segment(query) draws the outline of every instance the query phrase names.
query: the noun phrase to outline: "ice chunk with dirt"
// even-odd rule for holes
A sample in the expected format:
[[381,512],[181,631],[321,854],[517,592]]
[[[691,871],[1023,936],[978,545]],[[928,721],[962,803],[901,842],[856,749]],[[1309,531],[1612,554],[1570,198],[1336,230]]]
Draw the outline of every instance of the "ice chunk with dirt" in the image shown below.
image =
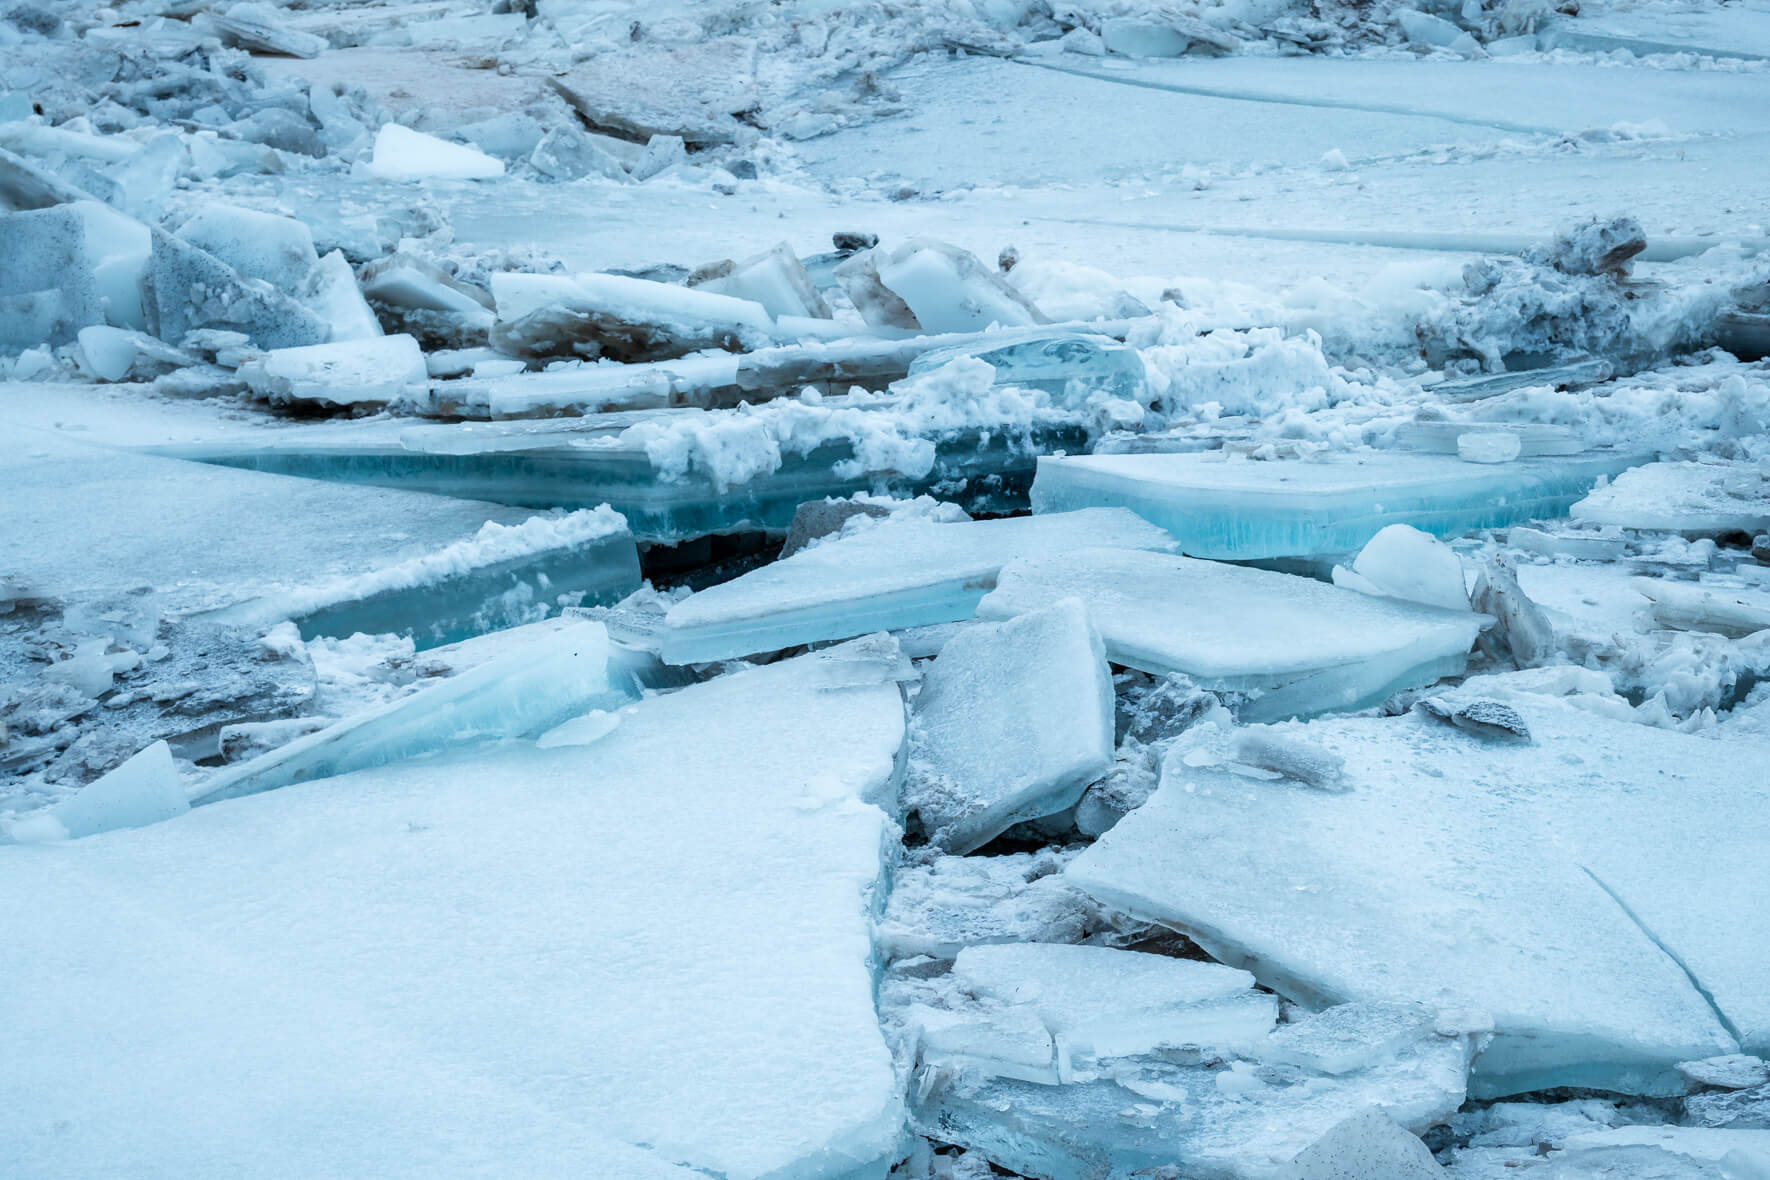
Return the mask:
[[1751,960],[1765,939],[1766,885],[1750,869],[1770,848],[1763,834],[1736,822],[1763,792],[1748,742],[1715,742],[1600,717],[1552,698],[1519,695],[1512,703],[1527,720],[1536,745],[1496,744],[1421,716],[1314,721],[1299,732],[1345,758],[1348,793],[1330,794],[1279,781],[1259,783],[1207,759],[1168,757],[1161,789],[1073,862],[1065,876],[1103,903],[1186,932],[1222,962],[1248,965],[1264,983],[1297,1002],[1317,1007],[1351,1000],[1415,1002],[1491,1013],[1495,1038],[1475,1062],[1472,1089],[1484,1097],[1569,1085],[1666,1096],[1684,1091],[1677,1063],[1763,1044],[1770,993]]
[[528,158],[535,170],[556,180],[568,181],[594,175],[624,183],[632,181],[627,168],[622,162],[583,131],[568,125],[561,125],[548,130],[532,148]]
[[20,843],[77,838],[125,828],[141,827],[174,818],[190,809],[167,743],[159,740],[66,799],[38,813],[29,814],[0,827],[0,834]]
[[1755,534],[1770,529],[1770,468],[1759,462],[1652,462],[1618,474],[1607,486],[1599,487],[1571,507],[1575,519],[1632,529],[1668,531],[1700,536],[1742,532]]
[[308,403],[337,406],[380,405],[400,401],[409,390],[422,391],[429,381],[422,350],[411,335],[399,334],[269,351],[242,366],[239,373],[253,392],[275,404]]
[[201,248],[248,277],[263,280],[290,296],[300,296],[319,263],[309,226],[296,219],[220,203],[208,203],[178,229],[179,238]]
[[[897,1158],[903,1098],[874,1010],[867,920],[879,897],[893,824],[871,801],[893,794],[904,735],[903,705],[895,683],[820,689],[791,663],[724,678],[632,706],[614,731],[590,745],[423,759],[195,809],[177,821],[91,840],[0,850],[0,890],[21,913],[0,950],[13,1010],[33,1015],[0,1028],[8,1089],[0,1129],[18,1173],[40,1176],[136,1173],[144,1159],[170,1174],[200,1175],[218,1158],[253,1175],[417,1174],[438,1160],[475,1170],[645,1177],[673,1174],[670,1164],[741,1180],[882,1176]],[[103,1042],[113,1068],[96,1077],[64,1033],[74,1027]],[[693,938],[667,936],[691,910],[699,915]],[[93,1134],[56,1132],[71,1110]]]
[[636,684],[611,662],[607,631],[599,622],[582,622],[564,630],[543,632],[526,644],[419,693],[312,733],[266,754],[220,772],[199,785],[191,798],[198,804],[213,803],[416,757],[453,751],[468,746],[539,735],[592,710],[610,711],[639,697]]
[[1187,555],[1226,560],[1334,556],[1356,552],[1389,524],[1407,524],[1438,537],[1562,514],[1602,476],[1614,475],[1642,461],[1641,456],[1594,452],[1573,456],[1518,461],[1495,467],[1464,463],[1453,457],[1381,451],[1342,453],[1314,461],[1254,461],[1213,453],[1041,456],[1032,493],[1034,512],[1056,512],[1094,506],[1125,506],[1171,533]]
[[878,280],[908,306],[923,329],[934,333],[980,331],[995,325],[1012,328],[1049,322],[1026,297],[970,253],[933,239],[917,238],[876,261]]
[[668,359],[707,349],[738,351],[772,342],[775,322],[761,303],[728,295],[613,274],[582,274],[574,277],[501,273],[491,281],[499,319],[492,341],[503,352],[518,356],[574,355],[637,362]]
[[1469,602],[1462,562],[1452,550],[1440,540],[1409,525],[1396,524],[1384,527],[1360,551],[1349,570],[1337,565],[1332,572],[1335,585],[1360,591],[1455,610],[1468,609]]
[[468,146],[457,144],[393,123],[386,123],[376,133],[372,158],[365,169],[367,176],[384,181],[446,180],[474,180],[499,178],[504,175],[504,164],[495,158]]
[[1360,594],[1294,575],[1160,553],[1086,548],[1018,560],[1003,568],[997,586],[978,606],[978,617],[1001,620],[1074,596],[1083,600],[1113,662],[1154,674],[1183,673],[1207,691],[1246,694],[1239,713],[1244,720],[1270,720],[1366,707],[1405,687],[1416,687],[1462,671],[1470,649],[1486,620],[1466,611],[1454,612]]
[[1006,622],[973,626],[950,640],[927,672],[913,710],[910,772],[904,804],[916,813],[933,844],[955,853],[971,852],[1021,820],[1056,814],[1074,805],[1090,782],[1104,774],[1113,763],[1113,687],[1101,642],[1080,602],[1071,600]]
[[806,643],[970,618],[1004,564],[1017,558],[1089,545],[1167,548],[1167,535],[1124,511],[1098,510],[1038,517],[944,523],[910,520],[885,522],[854,534],[829,540],[773,564],[690,596],[669,609],[662,641],[662,655],[670,663],[700,662],[775,650]]

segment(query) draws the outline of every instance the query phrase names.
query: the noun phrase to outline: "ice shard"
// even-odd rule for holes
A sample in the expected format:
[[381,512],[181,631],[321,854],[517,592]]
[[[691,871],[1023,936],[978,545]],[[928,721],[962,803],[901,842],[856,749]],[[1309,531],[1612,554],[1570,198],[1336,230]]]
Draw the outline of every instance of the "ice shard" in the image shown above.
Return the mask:
[[167,743],[159,740],[73,795],[39,813],[31,814],[0,828],[0,844],[6,836],[20,843],[85,837],[103,832],[148,825],[177,817],[190,809]]
[[992,326],[1015,327],[1048,323],[1047,317],[997,272],[966,251],[932,239],[916,238],[887,255],[877,256],[877,276],[884,286],[905,303],[923,329],[932,333],[980,331]]
[[1562,1085],[1664,1095],[1684,1090],[1677,1063],[1764,1044],[1770,993],[1754,960],[1767,934],[1770,894],[1752,866],[1770,853],[1763,831],[1737,821],[1768,797],[1748,741],[1712,741],[1603,718],[1552,698],[1519,694],[1510,702],[1527,721],[1535,744],[1495,743],[1425,717],[1316,721],[1296,731],[1345,758],[1346,794],[1328,794],[1283,781],[1254,781],[1201,757],[1167,759],[1161,789],[1072,863],[1065,875],[1104,904],[1184,930],[1222,962],[1247,965],[1266,985],[1307,1006],[1362,1000],[1418,1001],[1491,1013],[1495,1037],[1473,1066],[1472,1092],[1490,1097]]
[[418,693],[367,713],[349,717],[252,760],[224,770],[200,784],[191,798],[197,804],[213,803],[412,758],[456,751],[464,747],[539,735],[591,710],[611,711],[638,698],[638,687],[612,662],[607,632],[600,622],[581,622],[559,630],[546,629],[528,642]]
[[1770,467],[1744,462],[1698,463],[1700,462],[1652,462],[1622,473],[1572,506],[1572,515],[1579,520],[1643,530],[1661,530],[1699,535],[1735,532],[1757,533],[1770,529]]
[[[417,760],[196,809],[176,821],[69,843],[0,849],[0,891],[13,911],[0,952],[11,1018],[0,1029],[0,1132],[12,1176],[244,1174],[417,1176],[440,1171],[635,1177],[718,1174],[736,1180],[883,1177],[898,1157],[903,1096],[874,1011],[868,927],[894,826],[872,801],[894,794],[905,727],[899,688],[892,682],[824,689],[805,661],[725,678],[632,706],[611,733],[588,745]],[[107,1069],[94,1069],[83,1045],[102,1045]]]
[[662,655],[670,663],[703,662],[869,633],[970,618],[1004,564],[1018,558],[1100,544],[1161,549],[1171,544],[1165,534],[1124,511],[1092,510],[1051,516],[951,523],[887,521],[853,535],[826,541],[766,567],[690,596],[670,609],[662,639]]
[[1155,552],[1082,548],[1029,557],[1005,566],[993,591],[978,606],[979,618],[1006,619],[1073,596],[1082,600],[1112,662],[1155,674],[1183,673],[1207,690],[1248,695],[1239,712],[1243,720],[1269,720],[1367,707],[1398,691],[1461,672],[1486,617],[1370,596],[1294,575]]
[[1357,551],[1386,525],[1402,522],[1439,537],[1562,514],[1601,477],[1615,475],[1646,460],[1644,456],[1596,451],[1574,456],[1519,461],[1497,466],[1465,463],[1449,456],[1377,451],[1339,454],[1319,461],[1251,461],[1213,452],[1201,453],[1041,457],[1032,495],[1035,512],[1058,512],[1093,506],[1124,506],[1172,533],[1187,555],[1224,560],[1336,556]]
[[926,674],[913,713],[910,772],[905,803],[917,813],[932,842],[956,854],[972,851],[1021,820],[1054,814],[1074,805],[1089,783],[1105,774],[1113,764],[1113,688],[1102,645],[1080,602],[1066,601],[1003,623],[978,625],[951,639]]

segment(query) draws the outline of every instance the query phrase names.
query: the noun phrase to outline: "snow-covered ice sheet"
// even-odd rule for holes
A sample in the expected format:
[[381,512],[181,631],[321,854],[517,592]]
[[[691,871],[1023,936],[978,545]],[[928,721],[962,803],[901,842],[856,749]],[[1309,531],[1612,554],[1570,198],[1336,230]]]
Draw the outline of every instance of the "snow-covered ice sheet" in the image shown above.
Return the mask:
[[1712,534],[1739,531],[1754,533],[1770,529],[1770,467],[1752,463],[1702,463],[1687,461],[1650,463],[1622,473],[1572,506],[1571,515],[1581,520],[1636,529]]
[[883,1177],[897,1148],[903,1100],[874,1014],[867,929],[893,825],[874,803],[894,793],[905,724],[898,686],[865,682],[831,690],[815,656],[642,702],[591,745],[423,760],[204,807],[172,822],[60,844],[0,849],[0,887],[11,907],[0,959],[11,1017],[0,1030],[0,1160],[19,1179],[111,1174],[147,1177],[537,1175],[666,1176],[672,1161],[737,1180]]
[[1370,596],[1295,575],[1155,552],[1084,548],[1016,560],[1003,568],[994,590],[976,608],[980,618],[1007,619],[1074,596],[1084,603],[1112,662],[1156,674],[1183,673],[1210,690],[1250,695],[1240,714],[1247,720],[1266,720],[1367,707],[1393,693],[1461,672],[1486,616]]
[[1037,517],[949,523],[916,520],[888,521],[801,551],[788,558],[691,596],[670,608],[662,638],[662,655],[670,663],[701,662],[783,649],[795,645],[970,618],[1004,564],[1017,558],[1093,545],[1166,549],[1172,544],[1164,532],[1121,510],[1094,510]]
[[1473,1092],[1490,1096],[1564,1085],[1658,1094],[1682,1092],[1675,1062],[1762,1044],[1769,997],[1760,967],[1770,895],[1753,866],[1770,851],[1760,830],[1740,820],[1763,803],[1765,788],[1750,741],[1715,742],[1598,717],[1554,699],[1514,697],[1535,739],[1532,745],[1489,741],[1423,716],[1314,722],[1298,732],[1345,758],[1347,794],[1327,794],[1293,783],[1251,781],[1201,759],[1168,758],[1162,789],[1068,868],[1068,879],[1106,904],[1183,929],[1221,960],[1248,965],[1266,984],[1305,1004],[1388,998],[1474,1008],[1491,1013],[1498,1035],[1474,1065]]
[[1113,762],[1113,687],[1101,641],[1080,601],[1067,601],[1008,621],[969,628],[944,645],[914,702],[910,773],[905,805],[916,811],[931,841],[950,852],[970,853],[1020,820],[1055,814],[1073,806],[1089,783],[1105,774]]
[[1403,523],[1440,536],[1538,518],[1560,516],[1602,476],[1615,475],[1651,457],[1597,452],[1492,465],[1466,463],[1450,456],[1374,451],[1332,454],[1317,461],[1254,461],[1213,453],[1041,457],[1032,492],[1034,512],[1058,512],[1093,506],[1125,506],[1171,533],[1188,555],[1225,560],[1334,556],[1357,551],[1387,524]]

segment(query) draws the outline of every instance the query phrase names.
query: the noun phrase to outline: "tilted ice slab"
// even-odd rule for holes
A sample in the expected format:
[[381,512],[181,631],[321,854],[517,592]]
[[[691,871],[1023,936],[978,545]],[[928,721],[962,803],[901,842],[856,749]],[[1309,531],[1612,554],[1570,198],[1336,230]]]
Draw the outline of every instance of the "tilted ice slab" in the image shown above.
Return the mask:
[[926,675],[914,707],[907,805],[917,811],[933,843],[958,854],[973,851],[1020,820],[1055,814],[1073,806],[1087,785],[1111,769],[1114,757],[1114,694],[1101,641],[1080,602],[1070,600],[1001,624],[979,624],[950,639]]
[[971,617],[1003,565],[1018,558],[1094,545],[1160,549],[1172,543],[1164,533],[1122,510],[1095,510],[1049,516],[940,524],[917,521],[888,522],[847,537],[833,539],[685,599],[669,609],[662,637],[661,656],[671,664],[709,661],[886,630],[949,622]]
[[[583,512],[555,518],[485,503],[401,491],[353,488],[150,456],[70,441],[61,435],[5,424],[12,445],[0,451],[0,486],[6,487],[6,511],[0,515],[0,567],[25,578],[47,595],[68,600],[151,587],[165,611],[225,610],[216,620],[261,624],[296,618],[307,635],[404,631],[431,645],[537,616],[575,592],[609,602],[633,591],[639,582],[636,547],[613,512]],[[65,537],[69,520],[81,524],[77,540]]]
[[1572,515],[1581,520],[1629,528],[1712,534],[1737,531],[1755,533],[1770,529],[1770,465],[1741,463],[1656,462],[1627,471],[1572,506]]
[[1406,523],[1438,537],[1562,514],[1602,476],[1612,476],[1648,458],[1604,452],[1489,465],[1467,463],[1450,456],[1392,452],[1341,453],[1320,461],[1252,461],[1211,453],[1040,457],[1032,494],[1034,512],[1058,512],[1093,506],[1124,506],[1170,532],[1188,555],[1225,560],[1329,556],[1355,552],[1387,524]]
[[1736,1051],[1735,1028],[1749,1053],[1769,1036],[1770,986],[1762,969],[1763,948],[1770,945],[1770,884],[1756,868],[1770,852],[1770,836],[1742,820],[1770,803],[1759,755],[1747,741],[1717,742],[1606,719],[1547,698],[1517,696],[1512,702],[1527,721],[1534,744],[1489,742],[1428,717],[1316,721],[1298,732],[1345,758],[1344,795],[1284,782],[1260,782],[1170,757],[1161,789],[1065,870],[1071,881],[1107,905],[1184,930],[1223,962],[1247,965],[1265,984],[1302,1003],[1321,1006],[1351,999],[1388,999],[1481,1009],[1493,1014],[1497,1037],[1475,1064],[1474,1093],[1493,1096],[1557,1086],[1587,1086],[1636,1093],[1680,1093],[1676,1062]]
[[192,802],[211,803],[421,756],[502,740],[538,735],[590,710],[609,711],[638,698],[640,692],[630,676],[614,665],[606,628],[599,622],[579,622],[557,630],[542,631],[531,641],[419,693],[341,721],[249,761],[225,769],[199,786]]
[[[1415,1133],[1449,1116],[1463,1103],[1470,1042],[1463,1034],[1441,1035],[1427,1019],[1375,1049],[1360,1067],[1338,1075],[1269,1058],[1259,1044],[1239,1052],[1218,1050],[1209,1045],[1174,1045],[1137,1057],[1101,1061],[1094,1078],[1056,1086],[991,1075],[979,1070],[935,1070],[912,1089],[912,1121],[922,1134],[975,1151],[1016,1172],[1049,1180],[1130,1180],[1172,1169],[1191,1180],[1317,1180],[1335,1174],[1325,1170],[1315,1146],[1352,1148],[1336,1130],[1376,1112]],[[1414,1172],[1354,1169],[1348,1175],[1413,1176]],[[1386,1012],[1368,1013],[1385,1032],[1394,1024]],[[1393,1154],[1366,1143],[1380,1158]]]
[[699,685],[622,710],[617,727],[590,745],[416,761],[204,807],[168,823],[61,844],[0,849],[0,890],[11,910],[0,954],[9,1017],[0,1031],[0,1137],[9,1178],[125,1175],[142,1178],[495,1175],[665,1176],[672,1161],[733,1180],[884,1177],[898,1145],[903,1102],[873,1008],[867,921],[894,826],[871,801],[894,793],[905,727],[898,686],[875,682],[825,690],[830,670],[814,657]]
[[1239,712],[1245,720],[1265,720],[1366,707],[1397,691],[1460,673],[1487,616],[1374,597],[1294,575],[1161,553],[1076,548],[1016,561],[1003,568],[996,587],[977,607],[978,617],[1001,620],[1074,596],[1083,600],[1113,662],[1155,674],[1185,673],[1207,690],[1254,694]]

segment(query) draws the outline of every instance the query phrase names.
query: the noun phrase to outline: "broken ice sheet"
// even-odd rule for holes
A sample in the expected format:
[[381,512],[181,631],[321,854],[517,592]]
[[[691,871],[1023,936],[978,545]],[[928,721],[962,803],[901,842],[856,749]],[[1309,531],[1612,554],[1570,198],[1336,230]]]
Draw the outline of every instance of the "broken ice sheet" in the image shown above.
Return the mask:
[[[415,1175],[433,1170],[650,1177],[675,1162],[737,1180],[820,1180],[885,1174],[898,1151],[903,1099],[874,1011],[867,928],[894,828],[872,801],[893,795],[904,732],[902,697],[893,683],[820,690],[790,663],[726,677],[633,706],[614,731],[591,745],[419,760],[195,809],[176,821],[57,845],[0,848],[0,891],[17,911],[0,948],[11,1018],[0,1029],[0,1135],[20,1176],[139,1174],[144,1159],[166,1176],[229,1170],[258,1175]],[[104,1071],[69,1045],[104,1045]]]
[[1602,476],[1614,475],[1644,461],[1644,456],[1598,452],[1493,465],[1467,464],[1449,456],[1381,451],[1335,455],[1314,461],[1251,461],[1210,453],[1041,457],[1032,493],[1034,512],[1053,512],[1093,506],[1125,506],[1171,533],[1187,555],[1225,560],[1333,556],[1357,551],[1385,525],[1403,522],[1438,537],[1562,514]]
[[1484,1097],[1566,1085],[1665,1095],[1684,1090],[1676,1063],[1764,1044],[1770,999],[1758,961],[1770,904],[1763,875],[1752,870],[1770,851],[1763,831],[1738,823],[1767,792],[1748,741],[1714,742],[1601,718],[1551,698],[1513,698],[1537,744],[1495,744],[1423,717],[1316,721],[1294,731],[1346,758],[1347,794],[1327,794],[1283,782],[1254,782],[1219,768],[1169,757],[1161,789],[1065,870],[1071,881],[1107,905],[1181,929],[1224,962],[1247,965],[1268,985],[1303,1004],[1322,1005],[1350,999],[1416,1001],[1491,1012],[1497,1036],[1475,1063],[1471,1087]]
[[1633,529],[1669,531],[1695,535],[1714,535],[1735,532],[1758,533],[1770,529],[1770,470],[1761,464],[1745,463],[1656,462],[1646,464],[1620,474],[1572,506],[1571,513],[1576,519]]
[[493,330],[493,344],[513,356],[605,356],[625,363],[664,360],[708,349],[739,351],[773,342],[775,321],[762,303],[728,294],[613,274],[586,274],[570,276],[498,273],[491,280],[499,321]]
[[895,960],[924,955],[936,959],[952,959],[966,946],[1000,942],[1078,942],[1103,926],[1095,903],[1068,885],[1057,872],[1075,851],[1047,848],[1040,851],[981,857],[939,855],[926,863],[900,867],[894,875],[891,894],[874,933],[881,955]]
[[670,663],[702,662],[879,631],[949,622],[970,617],[1005,563],[1020,557],[1096,544],[1163,549],[1171,544],[1165,534],[1124,511],[1092,510],[1048,516],[939,524],[913,520],[883,522],[853,535],[830,540],[723,584],[695,594],[670,608],[662,640],[662,655]]
[[1113,662],[1155,674],[1184,673],[1206,690],[1249,694],[1239,713],[1246,720],[1265,720],[1366,707],[1403,688],[1416,687],[1461,672],[1486,617],[1365,595],[1294,575],[1160,553],[1080,548],[1018,560],[1004,566],[995,589],[977,605],[979,618],[1004,619],[1074,596],[1083,600]]
[[906,784],[905,806],[916,812],[932,843],[956,854],[973,851],[1019,821],[1058,813],[1074,805],[1089,783],[1106,773],[1113,761],[1113,689],[1102,645],[1080,601],[1069,600],[1003,623],[980,624],[951,639],[925,674],[913,711],[910,775]]

